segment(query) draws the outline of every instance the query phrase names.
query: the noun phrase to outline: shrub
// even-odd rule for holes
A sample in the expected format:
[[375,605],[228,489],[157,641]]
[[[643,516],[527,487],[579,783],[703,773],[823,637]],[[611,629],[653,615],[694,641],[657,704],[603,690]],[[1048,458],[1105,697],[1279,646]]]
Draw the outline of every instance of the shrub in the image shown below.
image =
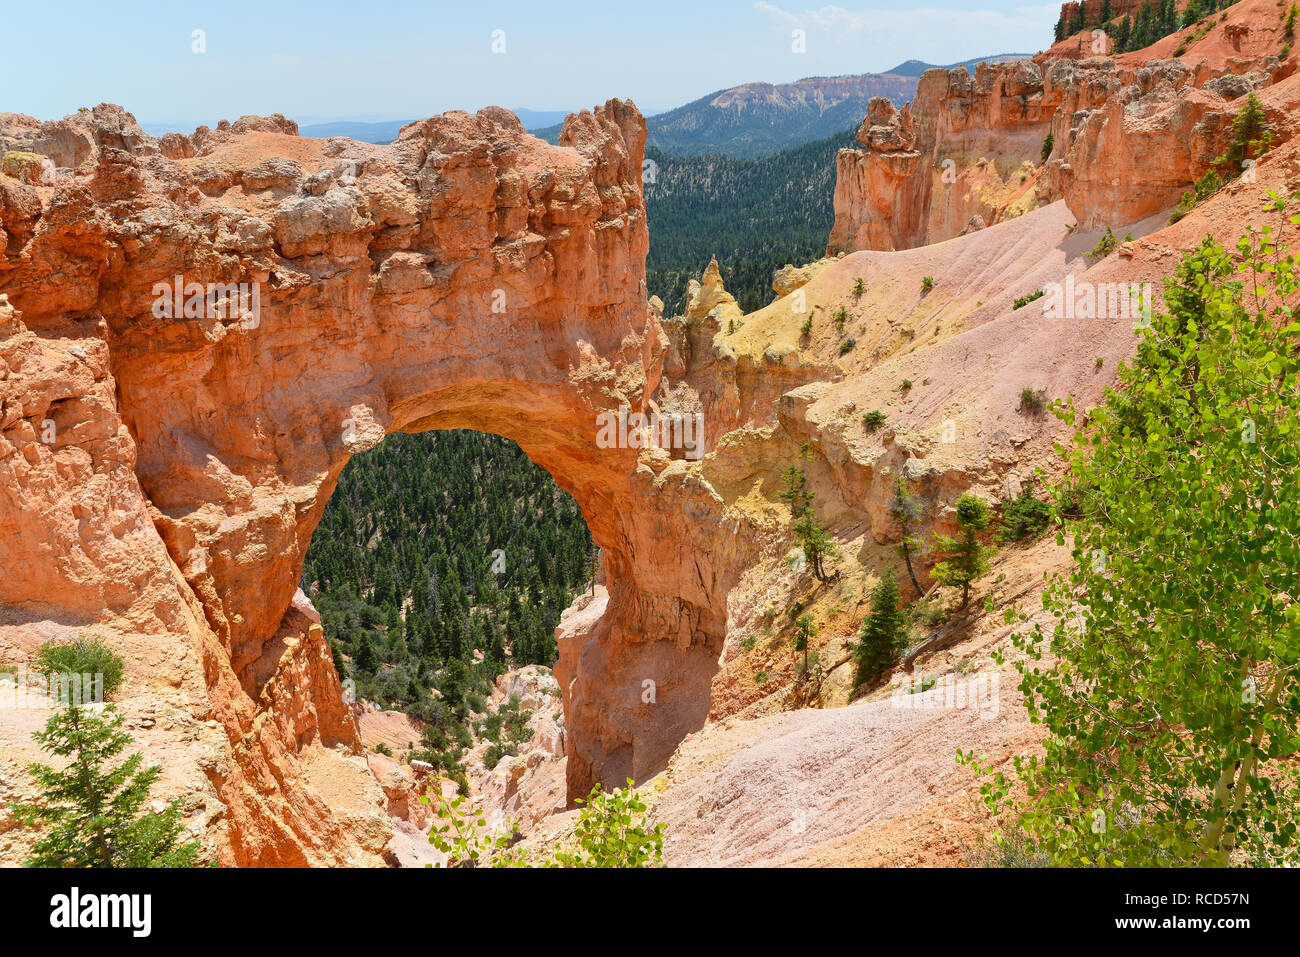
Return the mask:
[[449,801],[442,796],[441,782],[435,780],[429,794],[420,796],[421,803],[434,804],[438,820],[430,829],[428,841],[448,857],[445,863],[431,865],[437,867],[475,868],[483,864],[495,867],[517,867],[526,864],[522,852],[511,849],[520,834],[513,822],[506,820],[504,829],[494,833],[489,827],[484,812],[471,804],[462,787],[461,793]]
[[1086,255],[1095,261],[1102,259],[1114,252],[1118,247],[1119,243],[1110,226],[1108,226],[1104,234],[1093,249],[1089,251]]
[[1026,386],[1020,392],[1020,403],[1022,411],[1032,415],[1038,415],[1045,411],[1047,404],[1045,389],[1036,389]]
[[855,279],[853,287],[854,296],[860,296],[865,292],[865,282],[861,277]]
[[1194,191],[1188,190],[1183,193],[1178,204],[1171,213],[1168,222],[1171,226],[1178,222],[1194,209],[1196,202],[1196,197]]
[[845,355],[855,347],[856,343],[856,339],[851,337],[842,342],[840,345],[839,350],[840,355]]
[[1013,311],[1017,310],[1042,297],[1045,295],[1045,291],[1040,289],[1032,293],[1016,298],[1013,305]]
[[1176,223],[1199,204],[1214,195],[1225,183],[1224,179],[1212,168],[1206,172],[1195,184],[1193,189],[1184,192],[1177,207],[1171,214],[1169,220],[1170,224]]
[[1001,502],[1000,511],[1001,528],[997,536],[999,543],[1014,542],[1039,535],[1046,529],[1051,517],[1051,504],[1034,496],[1031,482],[1027,482],[1019,495]]
[[98,638],[76,638],[69,642],[47,642],[40,646],[33,662],[33,669],[49,678],[69,674],[75,679],[85,675],[102,677],[102,691],[106,701],[120,688],[123,676],[123,659]]
[[885,422],[886,417],[884,412],[877,410],[872,410],[863,414],[862,420],[865,428],[869,431],[873,432],[879,428]]
[[579,849],[573,852],[563,851],[556,852],[553,866],[581,868],[629,868],[662,867],[664,823],[647,826],[646,806],[637,796],[633,781],[629,777],[626,788],[605,793],[597,783],[586,799],[579,798],[576,802],[583,805],[574,833]]
[[1224,180],[1214,169],[1207,171],[1195,185],[1195,190],[1197,201],[1202,202],[1216,193],[1224,184]]
[[913,382],[909,379],[905,379],[900,383],[900,388],[904,391],[910,390],[913,386]]
[[848,316],[846,308],[841,306],[832,314],[838,328],[842,329],[847,322]]
[[1040,851],[1031,850],[1024,834],[1015,829],[997,833],[987,838],[981,837],[975,847],[966,849],[963,856],[967,866],[979,868],[1044,868],[1052,866],[1050,856]]
[[507,756],[513,756],[517,755],[517,748],[512,744],[494,743],[487,750],[484,755],[483,762],[484,766],[489,770],[495,769],[501,759]]
[[932,290],[934,285],[934,278],[931,276],[925,276],[922,280],[922,288],[923,292],[928,292]]
[[813,324],[811,314],[805,318],[800,328],[801,334],[803,336],[807,336],[811,333]]
[[947,621],[947,613],[942,604],[936,598],[917,600],[907,607],[907,618],[913,624],[925,628],[932,628]]
[[1048,160],[1054,148],[1054,135],[1049,132],[1046,137],[1042,145],[1041,152],[1041,161],[1044,165]]
[[760,669],[754,673],[754,680],[756,684],[763,684],[769,680],[769,673],[765,670]]

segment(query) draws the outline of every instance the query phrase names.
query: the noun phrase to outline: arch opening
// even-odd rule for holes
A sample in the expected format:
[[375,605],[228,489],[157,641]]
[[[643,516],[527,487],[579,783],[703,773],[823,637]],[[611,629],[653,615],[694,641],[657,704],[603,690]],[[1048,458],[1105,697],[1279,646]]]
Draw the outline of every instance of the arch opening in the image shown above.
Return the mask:
[[[411,719],[411,740],[384,743],[397,759],[423,761],[454,780],[465,781],[467,752],[474,744],[490,744],[483,763],[518,751],[522,726],[502,730],[501,715],[519,708],[488,707],[499,678],[505,687],[509,673],[535,665],[527,680],[552,688],[548,677],[558,658],[554,632],[563,613],[580,594],[585,605],[595,598],[598,554],[577,503],[512,441],[490,433],[458,429],[393,434],[374,449],[352,457],[339,476],[305,557],[299,587],[318,612],[348,698]],[[563,724],[553,720],[561,702],[547,698],[533,706],[546,709],[535,723],[558,731],[547,743],[556,758],[563,754]],[[362,736],[366,742],[368,712],[362,712]]]

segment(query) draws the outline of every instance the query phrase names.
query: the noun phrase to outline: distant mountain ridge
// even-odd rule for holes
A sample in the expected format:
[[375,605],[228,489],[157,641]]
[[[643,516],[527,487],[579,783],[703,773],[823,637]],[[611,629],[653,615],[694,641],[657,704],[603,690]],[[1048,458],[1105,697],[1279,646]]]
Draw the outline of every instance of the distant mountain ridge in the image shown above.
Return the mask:
[[[716,92],[647,119],[648,145],[676,157],[718,154],[744,159],[761,158],[827,138],[860,124],[873,97],[885,96],[898,107],[912,99],[920,76],[935,65],[912,59],[887,72],[805,78],[789,83],[750,82]],[[971,71],[982,61],[995,62],[1024,58],[1021,54],[995,54],[962,62]],[[560,129],[558,125],[530,131],[554,144]]]
[[[899,106],[908,101],[915,91],[916,78],[886,74],[864,74],[827,77],[809,77],[790,83],[751,82],[712,93],[684,105],[647,119],[648,144],[674,156],[700,156],[716,154],[745,159],[765,157],[834,135],[861,122],[871,97],[886,96]],[[530,131],[551,143],[557,142],[559,125]]]
[[[346,120],[300,125],[300,135],[323,138],[334,137],[345,137],[368,143],[385,144],[393,141],[402,127],[417,119],[413,117],[408,119],[371,122]],[[561,123],[566,115],[566,111],[539,111],[517,108],[513,110],[526,128]]]
[[937,68],[952,69],[958,66],[964,66],[972,73],[982,61],[992,64],[1015,60],[1031,58],[1033,54],[1007,53],[980,57],[944,65],[938,65],[915,59],[905,61],[887,72],[896,75],[919,78],[927,70]]
[[754,158],[767,156],[833,135],[860,123],[872,98],[882,95],[900,106],[912,98],[917,79],[885,73],[827,77],[811,77],[784,84],[752,82],[714,93],[648,120],[648,144],[676,156],[695,156],[720,153],[740,158]]
[[376,122],[340,121],[300,126],[299,131],[302,136],[322,138],[344,137],[367,143],[384,144],[394,141],[401,127],[412,121],[408,119]]

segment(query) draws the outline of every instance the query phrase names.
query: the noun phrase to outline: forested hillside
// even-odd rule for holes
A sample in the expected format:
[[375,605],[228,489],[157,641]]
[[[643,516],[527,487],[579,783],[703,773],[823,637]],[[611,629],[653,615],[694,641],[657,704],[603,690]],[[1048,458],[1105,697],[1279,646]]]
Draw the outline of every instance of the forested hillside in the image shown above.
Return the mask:
[[318,609],[341,676],[355,679],[357,695],[431,723],[425,746],[445,754],[445,767],[455,770],[454,745],[467,712],[492,679],[508,666],[555,663],[554,629],[561,612],[593,577],[594,557],[590,535],[576,503],[512,441],[466,430],[390,436],[379,447],[353,458],[344,469],[310,545],[301,583]]
[[1122,17],[1115,15],[1111,0],[1082,0],[1076,5],[1064,4],[1055,29],[1055,41],[1060,41],[1085,29],[1103,29],[1113,41],[1113,52],[1118,53],[1140,50],[1168,35],[1189,27],[1231,5],[1235,0],[1147,0],[1139,7],[1132,3],[1134,10],[1125,13]]
[[647,119],[648,145],[675,156],[701,156],[718,153],[739,158],[762,158],[834,135],[861,122],[871,98],[884,95],[900,107],[914,96],[917,78],[882,74],[808,78],[787,84],[751,83],[713,94]]
[[647,158],[656,164],[644,185],[651,244],[647,265],[647,288],[664,301],[666,316],[681,311],[687,281],[700,273],[716,253],[726,286],[747,313],[772,301],[772,270],[788,263],[801,264],[821,257],[833,219],[836,151],[855,142],[852,130],[761,159],[738,159],[724,156],[672,157],[653,147],[647,149]]

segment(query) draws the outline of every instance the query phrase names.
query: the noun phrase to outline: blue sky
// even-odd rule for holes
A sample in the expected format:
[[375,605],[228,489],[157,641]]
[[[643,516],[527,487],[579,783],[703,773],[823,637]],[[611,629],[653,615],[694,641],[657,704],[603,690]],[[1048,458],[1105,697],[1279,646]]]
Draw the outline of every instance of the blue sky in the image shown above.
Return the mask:
[[[0,109],[50,119],[102,101],[121,103],[145,123],[175,122],[186,128],[248,113],[282,112],[301,121],[328,118],[397,119],[494,104],[539,110],[578,110],[614,96],[631,97],[645,110],[664,110],[741,82],[880,71],[910,57],[940,63],[1005,52],[1035,52],[1048,45],[1060,5],[981,0],[963,3],[933,0],[925,6],[849,0],[842,6],[778,0],[647,0],[629,4],[568,0],[497,3],[316,0],[310,3],[234,0],[217,3],[65,1],[55,5],[13,2],[3,16],[5,43],[0,58]],[[792,30],[805,30],[806,53],[792,52]],[[504,31],[504,53],[492,52],[494,30]],[[206,52],[194,53],[193,31],[202,30]]]

